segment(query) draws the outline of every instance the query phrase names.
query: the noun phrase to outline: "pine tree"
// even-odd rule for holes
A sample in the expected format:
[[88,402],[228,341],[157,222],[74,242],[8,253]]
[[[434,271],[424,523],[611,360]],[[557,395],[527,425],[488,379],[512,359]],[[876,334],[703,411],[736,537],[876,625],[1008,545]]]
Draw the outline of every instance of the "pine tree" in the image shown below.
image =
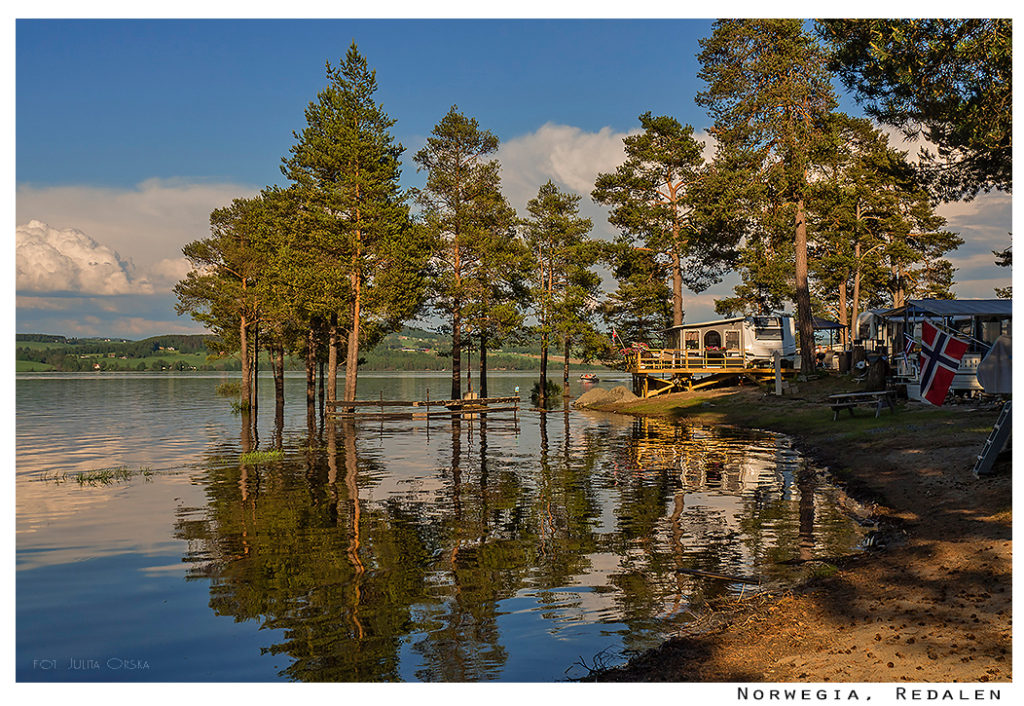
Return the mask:
[[461,397],[461,362],[464,335],[471,304],[485,296],[481,289],[482,279],[478,276],[494,229],[509,208],[500,191],[499,166],[497,160],[487,159],[498,149],[498,138],[488,131],[481,130],[477,120],[464,116],[453,106],[435,127],[425,147],[414,156],[419,168],[427,172],[426,186],[415,193],[422,210],[423,224],[432,241],[430,296],[433,307],[450,321],[452,340],[452,370],[451,393],[453,400]]
[[526,241],[534,257],[533,297],[537,330],[541,340],[541,366],[538,404],[543,408],[547,401],[547,368],[550,343],[555,338],[561,336],[563,343],[583,334],[592,298],[600,281],[591,269],[599,258],[600,250],[597,244],[587,238],[593,223],[577,213],[582,196],[562,192],[550,181],[539,188],[537,197],[528,201],[527,208],[530,216],[525,222]]
[[865,104],[867,114],[881,122],[901,128],[908,137],[924,136],[938,152],[924,151],[923,174],[933,192],[946,200],[968,199],[993,188],[1008,192],[1012,190],[1012,21],[1007,18],[936,18],[928,19],[824,19],[817,23],[818,32],[829,44],[832,51],[829,64],[846,86],[856,92],[858,101]]
[[242,369],[241,404],[245,410],[253,406],[253,367],[254,353],[250,344],[261,310],[259,295],[256,285],[262,266],[261,253],[268,251],[264,241],[266,237],[265,206],[261,197],[249,199],[236,198],[230,206],[214,210],[210,217],[211,235],[207,238],[189,243],[182,250],[194,268],[174,288],[178,302],[175,308],[179,314],[187,313],[217,335],[224,350],[239,349]]
[[708,87],[697,96],[697,102],[708,110],[714,122],[710,132],[718,144],[717,163],[741,167],[736,173],[761,184],[750,189],[753,208],[760,210],[759,218],[775,221],[765,232],[773,232],[780,218],[789,221],[793,239],[795,264],[794,286],[803,370],[808,372],[814,369],[813,326],[808,278],[807,243],[807,195],[812,156],[827,135],[827,118],[837,103],[824,64],[825,56],[812,37],[804,31],[800,20],[718,20],[711,38],[701,39],[700,77]]
[[327,391],[328,403],[335,402],[340,330],[347,329],[344,400],[355,400],[360,344],[415,313],[419,306],[422,246],[417,243],[418,231],[411,226],[406,198],[399,185],[402,148],[388,132],[395,123],[373,99],[377,89],[376,75],[353,42],[340,66],[325,65],[329,84],[306,109],[307,124],[281,169],[295,184],[301,198],[320,222],[311,243],[328,266],[347,277],[346,292],[332,286],[325,290],[333,304],[329,307]]
[[657,260],[666,264],[672,280],[672,324],[682,325],[684,312],[682,290],[684,284],[693,292],[698,293],[720,280],[736,241],[715,229],[716,220],[708,217],[707,204],[714,203],[703,197],[708,175],[702,154],[703,144],[694,139],[692,127],[667,116],[654,117],[648,112],[638,117],[644,132],[624,138],[626,159],[615,172],[599,174],[592,195],[596,202],[612,206],[608,221],[620,230],[626,242],[649,250]]

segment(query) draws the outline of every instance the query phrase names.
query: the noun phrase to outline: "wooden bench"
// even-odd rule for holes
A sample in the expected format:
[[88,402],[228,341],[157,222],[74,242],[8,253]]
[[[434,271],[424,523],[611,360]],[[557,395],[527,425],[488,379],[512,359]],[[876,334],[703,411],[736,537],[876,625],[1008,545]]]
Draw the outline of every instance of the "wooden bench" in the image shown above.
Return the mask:
[[884,406],[888,406],[891,412],[895,412],[895,404],[891,390],[872,392],[843,393],[829,396],[829,404],[833,412],[833,421],[837,421],[842,410],[848,410],[852,418],[854,408],[861,405],[874,405],[876,419]]

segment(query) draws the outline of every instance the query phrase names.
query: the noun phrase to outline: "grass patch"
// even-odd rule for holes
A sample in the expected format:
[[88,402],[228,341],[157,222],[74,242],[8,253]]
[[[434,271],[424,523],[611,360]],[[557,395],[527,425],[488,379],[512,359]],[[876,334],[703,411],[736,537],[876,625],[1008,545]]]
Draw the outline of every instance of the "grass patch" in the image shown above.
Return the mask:
[[111,485],[116,483],[129,481],[135,477],[143,477],[148,480],[154,473],[149,467],[143,467],[137,470],[133,470],[126,467],[116,467],[118,468],[100,469],[68,473],[43,474],[41,480],[60,484],[68,482],[76,482],[81,486]]
[[240,458],[240,462],[244,464],[256,464],[277,461],[281,460],[284,456],[284,452],[280,450],[259,450],[241,454]]
[[224,382],[216,386],[216,395],[223,397],[240,397],[241,391],[241,384],[238,382]]
[[16,360],[16,372],[40,372],[51,371],[54,369],[52,365],[34,361]]
[[823,563],[814,567],[811,574],[813,578],[821,579],[830,577],[835,575],[839,570],[837,566],[827,563]]

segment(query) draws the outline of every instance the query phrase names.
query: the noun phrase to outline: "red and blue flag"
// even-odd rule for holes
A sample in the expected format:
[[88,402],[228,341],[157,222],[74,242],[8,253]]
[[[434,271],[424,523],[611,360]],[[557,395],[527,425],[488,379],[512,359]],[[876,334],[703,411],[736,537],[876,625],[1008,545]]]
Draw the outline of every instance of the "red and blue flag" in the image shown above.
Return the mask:
[[921,397],[934,405],[939,406],[943,404],[953,379],[958,369],[962,358],[968,347],[968,343],[940,330],[926,320],[922,324],[922,348],[919,357]]

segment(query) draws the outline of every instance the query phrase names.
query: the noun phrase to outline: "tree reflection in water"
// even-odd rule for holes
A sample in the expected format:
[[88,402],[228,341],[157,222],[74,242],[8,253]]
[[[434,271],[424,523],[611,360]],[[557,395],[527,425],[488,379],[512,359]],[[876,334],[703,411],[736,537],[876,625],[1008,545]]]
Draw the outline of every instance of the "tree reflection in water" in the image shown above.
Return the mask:
[[[301,681],[469,681],[530,678],[507,673],[512,653],[538,649],[530,640],[560,640],[584,623],[604,625],[590,655],[605,648],[612,633],[624,652],[649,647],[674,625],[686,620],[691,605],[737,588],[724,582],[678,573],[679,568],[734,574],[756,572],[770,579],[788,576],[779,561],[846,552],[858,538],[850,523],[837,521],[813,473],[800,473],[801,464],[782,439],[730,430],[681,426],[647,418],[619,427],[563,409],[524,419],[533,446],[503,419],[452,420],[426,437],[424,425],[390,428],[327,420],[323,429],[295,439],[275,435],[284,457],[257,464],[242,464],[229,447],[212,450],[205,465],[207,506],[204,520],[180,518],[177,535],[189,540],[188,579],[209,581],[213,613],[278,631],[263,652],[289,657],[281,677]],[[522,600],[544,628],[528,627],[517,632],[508,621]],[[415,459],[391,453],[392,443],[415,437]],[[552,672],[558,674],[579,656],[575,653]],[[242,449],[253,448],[252,439],[243,435]]]

